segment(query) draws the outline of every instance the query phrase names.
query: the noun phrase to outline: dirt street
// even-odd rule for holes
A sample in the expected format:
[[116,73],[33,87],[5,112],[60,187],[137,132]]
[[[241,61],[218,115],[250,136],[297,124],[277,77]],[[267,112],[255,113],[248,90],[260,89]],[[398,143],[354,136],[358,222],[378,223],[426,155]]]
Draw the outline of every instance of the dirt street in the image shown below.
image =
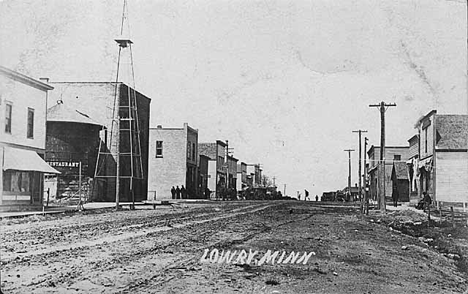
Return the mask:
[[[292,201],[248,202],[182,203],[173,208],[166,206],[144,209],[140,207],[135,211],[86,211],[82,213],[31,217],[19,219],[4,219],[1,223],[1,280],[3,293],[464,293],[468,288],[468,273],[460,265],[463,255],[456,258],[440,252],[426,240],[403,234],[388,224],[388,217],[373,213],[368,217],[359,216],[355,207],[336,204]],[[460,246],[467,246],[466,239],[456,239]]]

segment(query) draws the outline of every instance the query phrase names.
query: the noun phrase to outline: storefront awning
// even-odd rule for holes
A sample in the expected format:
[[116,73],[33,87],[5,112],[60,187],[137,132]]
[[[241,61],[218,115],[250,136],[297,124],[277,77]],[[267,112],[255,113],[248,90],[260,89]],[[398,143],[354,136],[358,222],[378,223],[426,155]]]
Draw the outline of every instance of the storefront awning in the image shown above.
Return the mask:
[[59,174],[59,172],[47,164],[37,153],[33,151],[9,147],[5,147],[4,152],[4,161],[3,170],[35,171],[46,173],[52,173]]

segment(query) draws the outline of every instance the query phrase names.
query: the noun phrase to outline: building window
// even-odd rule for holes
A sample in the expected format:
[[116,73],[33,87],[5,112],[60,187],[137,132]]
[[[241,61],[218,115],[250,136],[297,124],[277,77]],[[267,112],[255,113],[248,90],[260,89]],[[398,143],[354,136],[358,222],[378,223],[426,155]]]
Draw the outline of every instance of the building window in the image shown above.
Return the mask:
[[192,143],[192,160],[196,161],[196,148],[195,143]]
[[7,133],[11,133],[12,115],[12,104],[8,103],[6,103],[6,107],[5,122],[5,132]]
[[400,161],[401,159],[401,155],[394,155],[394,156],[393,160],[396,161]]
[[156,157],[163,157],[163,141],[156,141]]
[[8,170],[3,172],[3,191],[8,192],[15,192],[26,193],[30,192],[30,173],[28,172],[24,172]]
[[192,146],[190,142],[187,142],[187,158],[190,159],[191,159],[191,146]]
[[223,167],[224,163],[224,158],[222,156],[218,156],[218,165],[221,167]]
[[34,109],[30,108],[28,108],[27,128],[27,138],[33,138],[34,136]]
[[424,130],[425,144],[425,153],[427,153],[427,128],[425,129]]

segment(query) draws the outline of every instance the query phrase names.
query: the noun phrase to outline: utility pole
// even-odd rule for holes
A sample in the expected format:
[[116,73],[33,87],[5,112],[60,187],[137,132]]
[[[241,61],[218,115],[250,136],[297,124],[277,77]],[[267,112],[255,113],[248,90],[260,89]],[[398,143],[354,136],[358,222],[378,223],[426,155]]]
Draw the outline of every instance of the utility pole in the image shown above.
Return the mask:
[[351,152],[356,150],[352,149],[347,149],[343,151],[349,152],[348,153],[349,161],[349,165],[348,182],[348,192],[351,198],[352,193],[351,195]]
[[362,214],[363,208],[363,204],[362,189],[361,178],[362,180],[361,165],[361,160],[362,162],[361,156],[362,152],[361,145],[362,147],[361,141],[361,137],[362,133],[367,133],[367,130],[356,130],[358,131],[353,131],[353,133],[358,133],[359,135],[359,162],[358,166],[359,192],[360,210]]
[[225,194],[227,190],[228,192],[229,186],[229,147],[228,140],[226,140],[226,158],[225,162],[226,170],[226,188],[224,192],[223,199],[224,201]]
[[286,196],[286,184],[284,184],[284,192],[283,196]]
[[368,188],[369,190],[368,179],[368,172],[366,159],[367,157],[367,145],[368,139],[369,138],[365,137],[364,142],[364,175],[363,177],[365,189],[364,197],[365,207],[365,211],[366,215],[368,215],[369,209],[369,194]]
[[[380,193],[380,210],[383,212],[387,211],[386,210],[385,197],[385,162],[385,157],[384,159],[385,153],[385,113],[388,107],[395,107],[396,105],[395,103],[391,103],[387,104],[383,101],[378,104],[372,104],[368,106],[371,107],[375,107],[379,108],[381,119],[381,133],[380,154],[380,158],[381,164],[383,164],[383,188],[384,194]],[[378,168],[381,168],[380,164]],[[380,178],[379,181],[381,180]]]

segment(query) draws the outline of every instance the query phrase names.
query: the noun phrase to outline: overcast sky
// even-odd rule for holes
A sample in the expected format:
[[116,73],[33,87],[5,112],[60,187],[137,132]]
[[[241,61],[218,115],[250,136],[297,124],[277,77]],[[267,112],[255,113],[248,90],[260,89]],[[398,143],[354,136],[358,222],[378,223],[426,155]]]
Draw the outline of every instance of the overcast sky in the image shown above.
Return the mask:
[[[152,98],[151,126],[181,127],[184,122],[199,130],[199,141],[229,140],[235,156],[246,163],[263,163],[265,175],[275,177],[280,189],[286,184],[289,195],[308,189],[313,195],[347,186],[348,156],[344,149],[358,149],[358,135],[351,132],[358,129],[368,130],[369,143],[379,145],[380,119],[378,110],[367,106],[382,101],[398,104],[387,111],[387,145],[406,146],[410,137],[415,133],[414,124],[419,117],[436,108],[441,113],[466,114],[468,106],[467,91],[467,9],[465,1],[430,0],[375,0],[253,1],[249,0],[175,1],[128,0],[137,90]],[[2,0],[0,6],[0,64],[37,78],[48,77],[53,81],[115,81],[118,48],[113,40],[119,33],[123,1],[74,1],[68,0],[42,1]],[[353,183],[357,177],[357,152],[353,152]]]

